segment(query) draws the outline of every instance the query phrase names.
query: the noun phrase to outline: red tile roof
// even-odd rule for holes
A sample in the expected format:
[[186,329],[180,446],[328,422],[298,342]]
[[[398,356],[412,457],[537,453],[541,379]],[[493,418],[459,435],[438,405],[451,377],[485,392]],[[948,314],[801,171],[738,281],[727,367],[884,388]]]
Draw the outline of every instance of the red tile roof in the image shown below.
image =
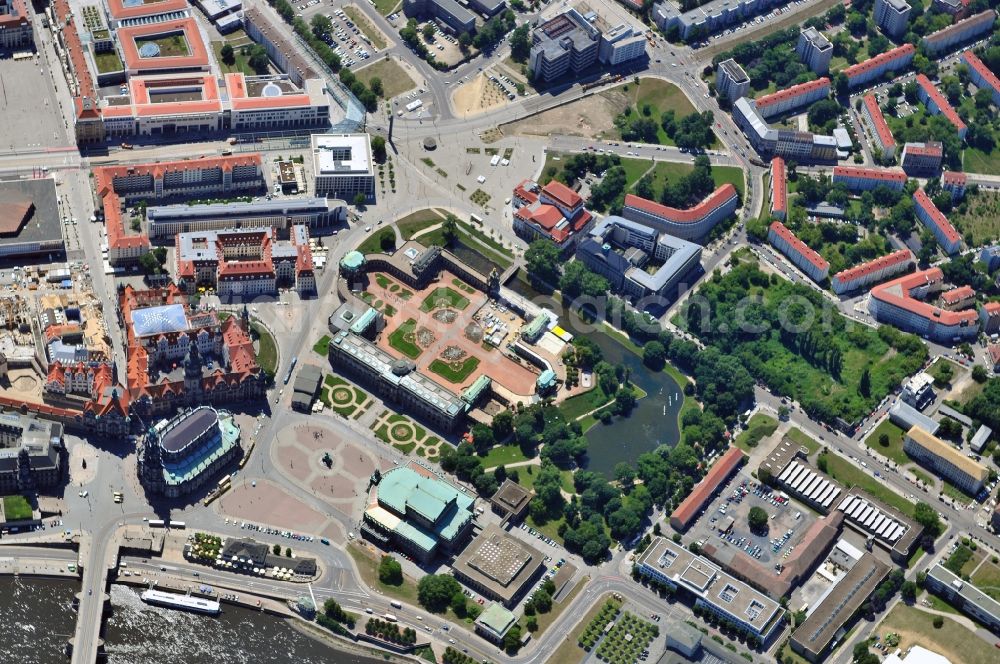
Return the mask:
[[902,249],[842,271],[836,274],[834,278],[842,283],[850,282],[886,268],[912,261],[913,257],[911,253],[908,249]]
[[913,297],[909,294],[919,287],[943,281],[943,274],[940,268],[929,268],[931,269],[913,273],[879,285],[871,289],[871,298],[902,308],[923,318],[933,320],[945,326],[957,326],[961,324],[976,325],[979,320],[975,310],[948,311]]
[[829,269],[829,263],[819,254],[799,239],[793,232],[778,221],[774,221],[769,228],[788,243],[793,250],[818,269],[822,271]]
[[[118,28],[117,35],[124,63],[127,69],[145,71],[187,69],[207,69],[209,65],[208,53],[194,18],[189,17],[175,20]],[[171,56],[143,57],[138,52],[137,39],[152,38],[175,32],[181,32],[188,47],[189,55]]]
[[945,236],[949,242],[957,242],[961,240],[961,236],[958,232],[941,211],[937,207],[922,188],[916,191],[913,196],[915,203],[923,209],[931,218],[933,222]]
[[834,177],[862,178],[894,182],[905,183],[907,179],[906,173],[900,170],[892,169],[882,169],[846,166],[838,166],[834,166],[833,173]]
[[774,157],[771,162],[772,198],[772,209],[778,211],[787,212],[787,184],[785,164],[784,160],[780,157]]
[[911,44],[907,43],[844,69],[843,72],[848,79],[854,76],[867,72],[872,69],[877,68],[903,55],[915,53],[915,47]]
[[554,200],[564,207],[572,209],[582,204],[582,198],[574,191],[571,188],[556,180],[552,180],[542,188],[542,193]]
[[513,191],[513,197],[528,204],[534,203],[539,199],[536,193],[527,189],[527,186],[536,184],[533,180],[525,179],[516,186]]
[[687,497],[671,514],[671,523],[674,527],[682,530],[686,529],[723,482],[741,465],[745,458],[744,454],[738,447],[731,447],[715,463]]
[[989,317],[1000,315],[1000,301],[992,301],[984,304],[983,307]]
[[794,85],[790,87],[758,98],[754,100],[756,107],[760,109],[803,95],[811,93],[818,89],[823,88],[829,89],[830,85],[830,79],[825,76],[816,80]]
[[962,58],[969,67],[973,69],[981,76],[982,76],[995,93],[1000,93],[1000,80],[971,50],[967,50],[962,54]]
[[907,155],[915,155],[937,157],[943,157],[943,147],[941,142],[932,142],[923,143],[906,143],[904,147]]
[[955,110],[948,101],[937,89],[929,79],[923,74],[917,74],[916,81],[918,85],[935,104],[939,109],[940,113],[946,117],[956,128],[959,131],[966,129],[966,126]]
[[718,188],[711,194],[694,207],[684,210],[677,209],[648,200],[632,194],[626,194],[623,206],[635,208],[676,223],[696,223],[702,220],[732,198],[738,194],[735,188],[731,183],[726,183]]
[[[1000,344],[991,343],[987,346],[987,350],[992,362],[994,367],[1000,364]],[[1000,510],[1000,505],[998,505],[997,509]]]
[[[94,82],[85,58],[82,44],[67,0],[53,0],[54,11],[60,25],[65,26],[62,32],[63,39],[70,58],[78,89],[78,93],[74,98],[74,105],[78,118],[97,117],[97,99]],[[86,97],[90,102],[90,108],[85,110],[83,101]]]
[[876,132],[883,145],[893,145],[895,140],[891,130],[885,120],[876,98],[873,94],[868,94],[864,96],[864,104]]
[[965,186],[967,179],[966,174],[962,172],[944,171],[941,176],[941,180],[942,184],[950,186]]
[[10,27],[25,25],[30,23],[26,0],[12,0],[11,5],[13,12],[9,14],[4,14],[0,15],[0,29],[6,29]]
[[230,73],[225,76],[226,86],[231,106],[235,111],[246,110],[256,110],[274,108],[281,108],[304,107],[310,106],[311,102],[309,95],[304,93],[284,94],[273,97],[255,97],[249,96],[246,87],[245,76],[241,73]]
[[963,300],[975,297],[975,290],[971,287],[967,285],[962,285],[964,286],[957,287],[945,292],[941,295],[941,299],[947,304],[951,305],[959,302]]

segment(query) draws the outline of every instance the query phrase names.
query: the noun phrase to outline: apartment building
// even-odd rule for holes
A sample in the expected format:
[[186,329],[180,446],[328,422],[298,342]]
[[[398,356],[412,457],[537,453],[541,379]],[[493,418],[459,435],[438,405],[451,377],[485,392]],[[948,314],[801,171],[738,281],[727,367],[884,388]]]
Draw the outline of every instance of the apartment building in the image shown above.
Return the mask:
[[554,179],[543,187],[539,187],[534,181],[525,180],[515,187],[511,201],[513,209],[513,231],[529,242],[539,239],[546,239],[560,247],[563,251],[567,251],[577,244],[593,224],[594,219],[591,213],[585,209],[582,197],[572,189]]
[[244,230],[274,228],[285,233],[294,225],[306,225],[313,236],[331,233],[334,226],[347,221],[347,207],[343,202],[314,198],[282,198],[269,201],[220,203],[199,205],[176,204],[146,208],[146,229],[151,242],[173,239],[178,233],[212,231],[238,228]]
[[353,201],[359,193],[370,201],[375,197],[375,180],[374,161],[371,148],[370,135],[365,133],[353,134],[315,134],[311,136],[311,145],[316,195]]
[[767,156],[780,156],[787,159],[793,159],[800,163],[807,162],[830,162],[838,159],[838,146],[835,137],[784,129],[772,128],[761,115],[754,100],[742,96],[733,106],[733,120],[747,137],[753,147],[759,154]]
[[828,97],[830,90],[830,79],[825,76],[816,80],[792,86],[758,98],[754,100],[759,113],[765,119],[784,114],[796,109]]
[[951,311],[959,310],[971,307],[975,303],[976,293],[974,289],[967,285],[963,285],[944,292],[942,293],[940,298],[942,308]]
[[771,216],[783,221],[787,218],[787,178],[785,161],[780,157],[774,157],[771,162]]
[[739,206],[739,198],[738,193],[732,184],[727,183],[721,186],[695,206],[685,210],[670,207],[630,194],[625,195],[622,216],[626,219],[644,224],[658,231],[689,241],[696,241],[707,236],[713,227],[722,220],[734,214]]
[[933,115],[942,114],[955,128],[960,138],[964,139],[967,132],[967,127],[954,108],[929,79],[923,74],[918,74],[916,78],[918,98],[923,102],[929,113]]
[[969,458],[953,445],[929,433],[918,426],[914,426],[906,432],[904,439],[904,450],[910,457],[970,495],[976,495],[981,489],[990,472],[983,464]]
[[893,38],[898,38],[906,32],[909,16],[911,12],[911,6],[904,0],[874,0],[873,18],[876,25],[882,29],[884,33]]
[[940,13],[946,13],[952,16],[955,21],[965,18],[968,14],[968,9],[971,4],[971,0],[932,0],[931,8]]
[[879,150],[882,164],[888,164],[894,160],[897,146],[893,135],[885,119],[874,94],[869,93],[864,96],[860,115],[869,134],[873,146]]
[[939,172],[943,158],[943,145],[939,142],[930,141],[925,143],[905,143],[902,151],[900,163],[901,167],[908,175],[916,177],[932,177]]
[[980,251],[979,260],[985,264],[988,271],[992,272],[1000,266],[1000,244],[985,247]]
[[714,0],[688,10],[684,11],[679,3],[672,0],[665,0],[654,5],[650,16],[659,29],[665,32],[675,29],[681,38],[687,40],[702,39],[729,26],[746,21],[782,3],[780,0]]
[[916,191],[913,196],[916,216],[933,234],[944,252],[950,256],[962,250],[962,238],[960,234],[937,207],[922,188]]
[[984,34],[988,33],[993,27],[996,17],[996,11],[988,9],[923,37],[921,43],[928,57],[936,57],[950,50],[957,45],[973,40]]
[[901,191],[906,183],[907,177],[906,173],[895,169],[881,169],[846,166],[836,166],[833,170],[833,184],[844,183],[848,190],[854,193],[873,190],[881,186],[897,191]]
[[1000,80],[981,60],[977,55],[969,49],[962,54],[961,59],[968,66],[971,81],[977,88],[990,90],[994,105],[1000,107]]
[[967,178],[966,174],[962,172],[944,171],[941,175],[940,181],[942,189],[951,193],[953,201],[961,199],[964,195],[967,182]]
[[901,72],[908,68],[917,52],[913,44],[905,44],[846,68],[843,72],[847,78],[849,88],[856,88],[862,86],[871,81],[879,79],[890,72]]
[[801,31],[796,48],[796,52],[802,62],[811,70],[820,75],[826,75],[829,71],[829,65],[833,55],[833,45],[823,34],[813,27],[809,27]]
[[742,97],[747,96],[750,88],[750,79],[740,65],[730,58],[719,63],[716,70],[716,88],[721,96],[733,102]]
[[599,62],[611,67],[643,57],[646,53],[647,40],[645,34],[636,31],[630,25],[621,24],[602,34],[599,45],[598,58]]
[[979,330],[979,318],[974,310],[956,311],[947,311],[924,300],[940,291],[943,286],[943,274],[939,267],[906,275],[872,288],[869,303],[869,312],[879,322],[893,325],[937,342],[950,344],[962,339],[976,338]]
[[823,282],[829,275],[829,263],[797,237],[779,221],[773,221],[769,230],[768,239],[774,247],[782,253],[795,265],[816,282]]
[[[994,301],[984,303],[980,309],[980,316],[983,333],[991,335],[1000,331],[1000,302]],[[998,363],[994,361],[994,366]]]
[[858,291],[909,270],[914,264],[914,258],[909,249],[902,249],[842,271],[834,275],[831,281],[833,291],[839,295],[854,291]]
[[740,631],[758,638],[765,643],[778,632],[783,622],[784,611],[778,602],[724,572],[714,563],[663,537],[656,537],[638,560],[637,569],[639,574],[676,590],[683,591],[694,597],[696,605],[715,614],[736,626]]

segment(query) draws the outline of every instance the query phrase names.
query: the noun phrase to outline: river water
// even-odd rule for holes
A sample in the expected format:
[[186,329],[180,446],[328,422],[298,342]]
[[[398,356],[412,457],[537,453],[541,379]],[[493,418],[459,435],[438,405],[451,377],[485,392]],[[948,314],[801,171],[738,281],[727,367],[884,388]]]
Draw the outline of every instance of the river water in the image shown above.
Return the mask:
[[588,443],[588,456],[587,469],[604,474],[610,478],[617,463],[624,461],[634,464],[638,456],[663,444],[673,446],[679,441],[678,415],[685,397],[676,381],[666,372],[652,372],[643,365],[641,358],[612,337],[595,326],[584,322],[577,314],[561,310],[551,299],[536,292],[527,283],[515,278],[505,285],[520,294],[559,314],[559,325],[572,334],[585,336],[601,348],[605,360],[613,364],[620,364],[629,368],[631,382],[645,391],[647,396],[639,400],[631,415],[625,418],[615,418],[610,426],[598,423],[585,432]]
[[[385,660],[359,656],[337,650],[295,630],[281,618],[225,604],[219,617],[205,616],[146,605],[140,599],[137,591],[127,586],[111,585],[112,610],[106,626],[106,646],[109,664],[326,664],[384,664]],[[68,664],[62,648],[75,629],[76,613],[71,601],[80,588],[77,581],[0,577],[0,664]]]

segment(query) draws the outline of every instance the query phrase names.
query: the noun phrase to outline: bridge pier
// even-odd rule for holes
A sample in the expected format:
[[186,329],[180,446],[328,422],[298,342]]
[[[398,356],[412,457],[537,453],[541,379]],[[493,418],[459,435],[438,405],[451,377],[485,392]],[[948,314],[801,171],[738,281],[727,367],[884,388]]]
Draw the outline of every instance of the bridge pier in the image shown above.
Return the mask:
[[[102,608],[101,612],[102,618],[110,614],[112,610],[110,594],[106,593],[102,593],[101,598]],[[74,596],[73,605],[72,603],[74,609],[78,610],[84,599],[84,593],[80,592]]]

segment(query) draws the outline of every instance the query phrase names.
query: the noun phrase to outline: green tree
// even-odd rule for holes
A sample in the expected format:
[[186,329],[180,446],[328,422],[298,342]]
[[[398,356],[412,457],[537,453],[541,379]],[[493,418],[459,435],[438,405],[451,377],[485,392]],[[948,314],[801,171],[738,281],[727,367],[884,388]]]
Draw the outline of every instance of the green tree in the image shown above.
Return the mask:
[[911,605],[916,599],[917,589],[916,583],[912,581],[905,581],[900,590],[902,599]]
[[978,383],[984,383],[988,380],[988,375],[985,369],[982,365],[977,364],[973,367],[972,374],[971,374],[974,381]]
[[223,45],[220,51],[221,58],[224,64],[231,66],[235,64],[235,55],[233,47],[228,43]]
[[380,97],[384,97],[384,89],[382,81],[379,77],[373,77],[368,84],[369,88],[376,96]]
[[511,50],[512,59],[516,62],[522,63],[526,62],[530,54],[531,42],[529,32],[529,25],[526,23],[517,28],[511,33],[509,41]]
[[261,45],[255,44],[244,48],[243,52],[247,57],[247,61],[250,67],[258,74],[267,74],[270,66],[270,61],[266,49]]
[[316,14],[311,19],[310,24],[313,35],[318,39],[322,39],[326,35],[330,34],[333,29],[332,21],[326,16],[322,14]]
[[385,555],[381,558],[378,570],[379,580],[384,584],[397,586],[402,584],[403,580],[403,574],[401,564],[392,556]]
[[424,39],[429,43],[433,41],[435,32],[435,27],[432,22],[428,22],[423,26],[422,33]]
[[646,366],[656,371],[663,369],[666,359],[666,351],[662,343],[654,340],[646,343],[643,347],[643,361]]
[[858,390],[863,397],[868,398],[871,396],[871,376],[869,367],[865,367],[860,377]]
[[441,229],[442,233],[442,238],[446,247],[451,247],[458,238],[458,220],[453,214],[447,213]]
[[769,518],[767,512],[762,508],[758,506],[754,506],[749,510],[748,517],[748,524],[751,530],[755,532],[760,532],[764,530],[767,524]]
[[536,612],[541,614],[549,612],[552,607],[552,597],[546,590],[540,589],[535,592],[533,598],[533,602]]
[[355,196],[353,200],[354,205],[358,208],[366,204],[367,198],[366,194],[362,192],[358,192]]
[[272,551],[275,556],[280,556],[281,554],[281,548],[280,544],[274,544],[272,548]]
[[508,655],[512,656],[516,654],[520,648],[521,642],[521,626],[515,623],[508,631],[504,638],[503,644],[505,650]]
[[888,447],[890,443],[890,436],[886,433],[881,433],[878,438],[878,442],[881,447]]
[[925,531],[936,538],[942,531],[942,525],[935,508],[924,502],[919,502],[915,505],[914,512],[914,518],[920,525],[924,527]]
[[559,249],[551,241],[540,239],[531,243],[525,253],[526,268],[534,283],[546,283],[552,286],[556,285],[559,279],[559,266],[561,262],[561,255]]
[[290,547],[286,547],[285,550],[285,557],[287,558],[291,558],[292,556],[292,551]]
[[371,143],[373,156],[376,161],[382,163],[386,161],[387,154],[386,147],[386,142],[385,138],[379,135],[376,135],[371,137]]
[[513,414],[508,410],[503,410],[495,415],[491,423],[491,427],[496,440],[501,441],[510,436],[513,431]]
[[461,586],[451,575],[431,575],[423,576],[418,583],[418,602],[428,610],[435,613],[442,613],[450,604],[456,592],[461,593]]

